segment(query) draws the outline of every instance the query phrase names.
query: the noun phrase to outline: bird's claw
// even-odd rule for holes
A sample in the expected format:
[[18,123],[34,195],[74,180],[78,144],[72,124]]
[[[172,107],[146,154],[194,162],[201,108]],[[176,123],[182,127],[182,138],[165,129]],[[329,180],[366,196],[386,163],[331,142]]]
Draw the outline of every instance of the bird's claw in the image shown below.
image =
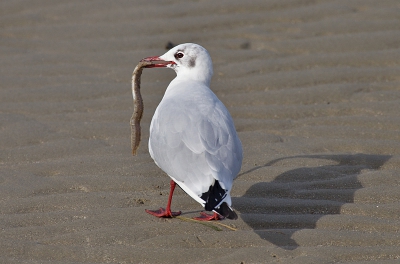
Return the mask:
[[160,217],[167,218],[172,218],[180,215],[181,213],[181,211],[175,212],[170,211],[172,210],[166,210],[163,208],[161,208],[157,210],[150,210],[146,209],[145,211],[150,214],[157,217],[162,218]]
[[195,217],[193,218],[194,220],[203,221],[221,220],[225,217],[221,216],[218,214],[214,212],[214,214],[212,215],[206,214],[208,213],[201,212],[199,217]]

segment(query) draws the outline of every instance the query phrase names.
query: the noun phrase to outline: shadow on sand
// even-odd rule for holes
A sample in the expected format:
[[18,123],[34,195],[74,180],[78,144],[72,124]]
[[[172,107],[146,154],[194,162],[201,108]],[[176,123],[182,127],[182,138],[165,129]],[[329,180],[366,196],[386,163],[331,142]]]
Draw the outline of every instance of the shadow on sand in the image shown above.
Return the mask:
[[240,212],[243,220],[262,238],[280,247],[287,249],[296,249],[299,245],[291,238],[295,232],[304,229],[314,229],[318,220],[325,215],[340,214],[342,205],[354,202],[354,195],[357,190],[363,188],[357,177],[364,170],[377,170],[392,157],[383,155],[354,154],[356,155],[307,155],[282,158],[271,161],[264,165],[256,167],[240,175],[244,175],[264,167],[271,166],[279,162],[290,159],[320,159],[329,160],[328,165],[313,167],[303,167],[287,171],[279,175],[271,182],[261,182],[251,186],[242,197],[233,198],[233,203]]

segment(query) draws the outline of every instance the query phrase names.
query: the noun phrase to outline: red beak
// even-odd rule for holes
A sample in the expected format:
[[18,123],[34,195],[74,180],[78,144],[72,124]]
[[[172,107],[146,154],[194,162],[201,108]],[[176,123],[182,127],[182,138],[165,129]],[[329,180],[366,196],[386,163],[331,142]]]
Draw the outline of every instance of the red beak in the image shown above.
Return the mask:
[[171,61],[166,61],[162,59],[157,56],[153,56],[155,57],[148,57],[141,60],[142,61],[151,62],[152,64],[144,67],[148,68],[163,67],[167,67],[167,65],[175,64],[175,62]]

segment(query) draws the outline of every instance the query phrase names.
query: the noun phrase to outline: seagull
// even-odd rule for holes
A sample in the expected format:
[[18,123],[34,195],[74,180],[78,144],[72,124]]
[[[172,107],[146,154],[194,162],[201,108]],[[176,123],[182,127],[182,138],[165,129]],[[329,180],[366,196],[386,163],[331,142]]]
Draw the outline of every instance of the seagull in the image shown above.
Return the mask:
[[167,207],[156,210],[145,210],[149,214],[159,217],[174,217],[180,215],[181,211],[171,212],[171,203],[174,190],[177,184],[190,196],[204,207],[206,211],[213,211],[213,216],[201,211],[200,216],[193,219],[205,221],[227,219],[237,219],[237,215],[231,207],[232,203],[230,193],[234,181],[241,168],[243,156],[242,145],[235,128],[233,120],[228,110],[212,91],[209,87],[213,71],[212,60],[207,50],[198,44],[188,43],[176,46],[161,56],[147,57],[140,61],[152,62],[146,68],[158,68],[162,67],[174,69],[177,75],[169,84],[163,97],[155,112],[150,125],[149,152],[155,163],[171,178],[170,185],[170,192]]

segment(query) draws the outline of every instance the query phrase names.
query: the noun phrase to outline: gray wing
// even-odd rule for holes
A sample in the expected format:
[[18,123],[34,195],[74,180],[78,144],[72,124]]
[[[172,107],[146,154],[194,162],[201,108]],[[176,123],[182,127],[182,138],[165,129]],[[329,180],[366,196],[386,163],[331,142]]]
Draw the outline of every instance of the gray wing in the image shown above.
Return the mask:
[[215,180],[218,180],[222,188],[230,192],[233,180],[240,170],[242,161],[242,146],[235,129],[233,121],[228,111],[219,99],[206,87],[186,87],[182,90],[177,89],[173,94],[166,94],[157,109],[151,124],[149,146],[150,153],[158,166],[174,179],[182,183],[187,188],[199,197],[208,190]]

